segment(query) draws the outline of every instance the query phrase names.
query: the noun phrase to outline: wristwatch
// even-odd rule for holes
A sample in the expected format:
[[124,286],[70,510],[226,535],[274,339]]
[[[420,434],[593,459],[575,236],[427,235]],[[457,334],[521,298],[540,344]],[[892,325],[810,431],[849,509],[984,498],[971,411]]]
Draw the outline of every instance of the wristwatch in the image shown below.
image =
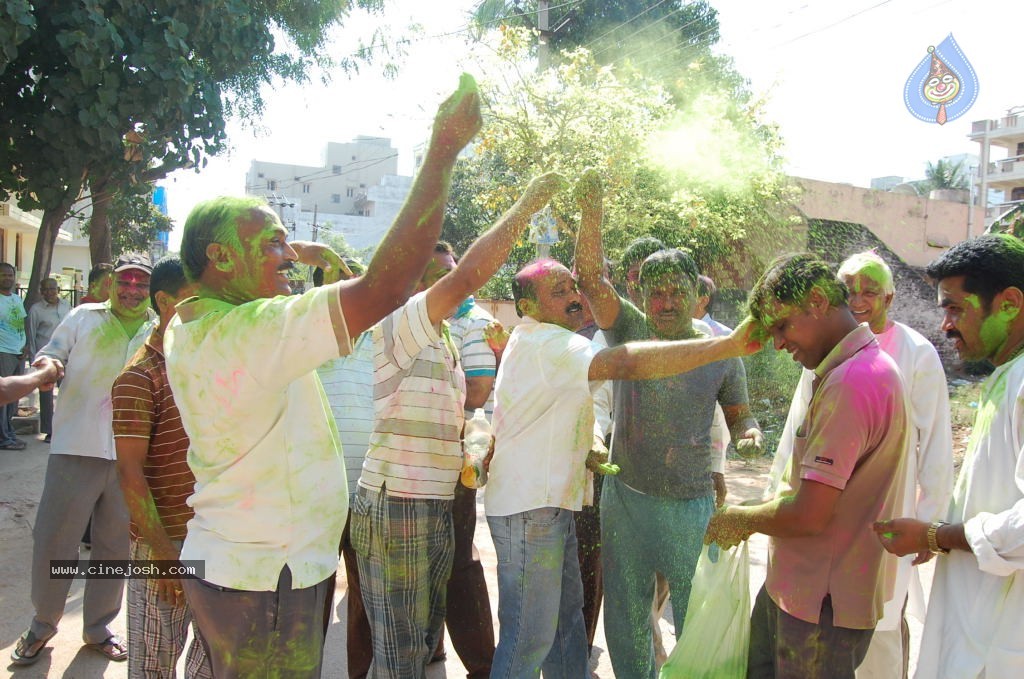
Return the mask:
[[947,524],[945,522],[938,521],[930,524],[930,525],[927,531],[927,542],[929,551],[935,554],[950,554],[950,549],[939,547],[937,540],[937,532],[940,527]]

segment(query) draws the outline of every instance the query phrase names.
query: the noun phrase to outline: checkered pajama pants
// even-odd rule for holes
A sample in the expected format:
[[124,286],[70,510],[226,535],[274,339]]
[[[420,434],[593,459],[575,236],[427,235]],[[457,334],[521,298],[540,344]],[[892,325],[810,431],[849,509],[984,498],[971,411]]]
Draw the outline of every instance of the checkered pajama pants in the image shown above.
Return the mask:
[[[192,620],[192,613],[184,599],[177,605],[169,605],[158,599],[158,580],[145,578],[128,579],[127,589],[129,658],[128,663],[128,676],[134,679],[173,679],[176,675],[176,664],[185,646],[188,628]],[[204,647],[193,624],[193,639],[186,656],[185,679],[213,679],[212,670]],[[133,560],[153,560],[154,556],[148,545],[140,540],[132,539],[129,556]]]
[[446,587],[452,568],[454,549],[452,500],[416,499],[388,496],[385,487],[379,493],[361,487],[351,502],[351,542],[356,553],[363,599],[371,629],[374,656],[367,679],[422,679],[437,643],[444,623]]

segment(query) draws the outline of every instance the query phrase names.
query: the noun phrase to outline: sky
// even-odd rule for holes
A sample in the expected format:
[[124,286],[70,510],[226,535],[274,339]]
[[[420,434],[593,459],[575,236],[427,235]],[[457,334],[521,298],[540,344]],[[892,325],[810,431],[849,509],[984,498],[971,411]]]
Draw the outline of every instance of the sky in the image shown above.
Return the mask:
[[[1024,80],[1016,35],[1024,22],[1024,2],[1003,0],[787,0],[709,0],[719,13],[721,39],[715,51],[732,57],[756,95],[766,99],[764,120],[779,125],[788,174],[867,187],[871,178],[890,175],[921,178],[927,162],[949,155],[979,152],[978,144],[966,138],[973,120],[1001,118],[1011,107],[1024,106]],[[347,141],[361,134],[390,137],[400,153],[399,173],[411,174],[413,146],[426,140],[436,106],[457,84],[458,74],[467,69],[465,31],[472,0],[388,0],[383,17],[352,16],[332,36],[329,48],[338,57],[351,53],[359,36],[369,36],[376,26],[387,26],[393,37],[412,35],[396,77],[388,80],[372,65],[352,77],[336,73],[328,84],[282,85],[269,92],[263,119],[251,123],[229,122],[229,152],[210,160],[202,171],[179,171],[161,182],[168,189],[169,214],[177,225],[171,235],[171,249],[177,249],[185,217],[195,203],[222,194],[244,194],[244,177],[252,160],[317,165],[326,141]],[[923,122],[910,115],[903,101],[904,83],[932,45],[937,45],[952,32],[980,81],[978,98],[968,113],[942,126]],[[552,0],[554,17],[574,0]]]

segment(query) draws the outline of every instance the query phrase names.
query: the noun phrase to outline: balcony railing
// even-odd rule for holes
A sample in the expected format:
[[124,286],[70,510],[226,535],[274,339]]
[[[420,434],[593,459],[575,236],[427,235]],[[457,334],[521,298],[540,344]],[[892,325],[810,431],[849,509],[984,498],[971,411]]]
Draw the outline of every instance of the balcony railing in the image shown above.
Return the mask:
[[987,121],[973,121],[971,135],[982,135],[985,131],[985,123],[989,122],[989,132],[990,134],[1002,131],[1024,131],[1024,115],[1018,114],[1014,114],[998,119]]
[[987,177],[996,180],[1007,174],[1015,174],[1019,173],[1024,174],[1024,156],[1017,156],[988,163]]

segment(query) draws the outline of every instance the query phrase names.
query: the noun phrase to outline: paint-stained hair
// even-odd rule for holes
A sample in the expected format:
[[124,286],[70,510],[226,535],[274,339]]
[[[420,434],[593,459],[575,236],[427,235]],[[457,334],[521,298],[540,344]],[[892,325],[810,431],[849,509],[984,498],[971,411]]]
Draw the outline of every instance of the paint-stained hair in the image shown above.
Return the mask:
[[151,308],[159,314],[159,307],[157,303],[156,294],[162,292],[175,297],[188,282],[180,258],[175,256],[168,256],[161,259],[153,268],[150,280],[150,294]]
[[768,309],[776,302],[787,305],[804,306],[813,287],[819,288],[833,307],[846,306],[849,292],[827,263],[811,252],[781,256],[773,261],[755,285],[748,298],[748,313],[759,322],[766,322]]
[[198,204],[193,208],[184,225],[181,252],[182,263],[187,277],[192,281],[198,281],[209,263],[206,253],[207,246],[212,243],[218,243],[229,246],[240,247],[240,241],[238,237],[238,220],[254,210],[265,207],[267,203],[265,199],[260,197],[239,197],[221,196]]
[[643,236],[632,241],[626,248],[623,253],[619,265],[622,273],[624,276],[634,264],[642,263],[651,255],[661,250],[664,250],[666,246],[662,241],[650,236]]
[[678,249],[662,249],[650,255],[644,260],[640,270],[639,281],[641,288],[645,288],[655,280],[670,276],[674,278],[684,277],[695,291],[698,282],[699,270],[696,264],[690,255]]
[[542,258],[534,260],[526,265],[516,274],[511,283],[511,288],[516,312],[519,317],[523,316],[519,306],[520,299],[536,300],[536,288],[537,272],[555,265],[562,265],[558,261],[552,258]]
[[885,294],[891,294],[895,291],[893,274],[888,264],[873,250],[853,254],[841,263],[837,272],[838,277],[854,276],[863,273],[874,279],[880,278],[879,282]]
[[996,294],[1010,287],[1015,287],[1024,291],[1024,242],[1009,234],[988,234],[958,243],[927,266],[926,272],[929,277],[936,281],[951,277],[964,276],[963,288],[965,292],[977,295],[988,311]]
[[[358,277],[365,273],[365,267],[358,259],[345,257],[344,261],[354,276]],[[312,280],[315,287],[321,287],[324,283],[325,271],[320,267],[315,267],[312,274]]]
[[114,268],[112,264],[106,263],[100,263],[93,266],[89,272],[87,281],[89,287],[93,286],[98,281],[112,273]]

